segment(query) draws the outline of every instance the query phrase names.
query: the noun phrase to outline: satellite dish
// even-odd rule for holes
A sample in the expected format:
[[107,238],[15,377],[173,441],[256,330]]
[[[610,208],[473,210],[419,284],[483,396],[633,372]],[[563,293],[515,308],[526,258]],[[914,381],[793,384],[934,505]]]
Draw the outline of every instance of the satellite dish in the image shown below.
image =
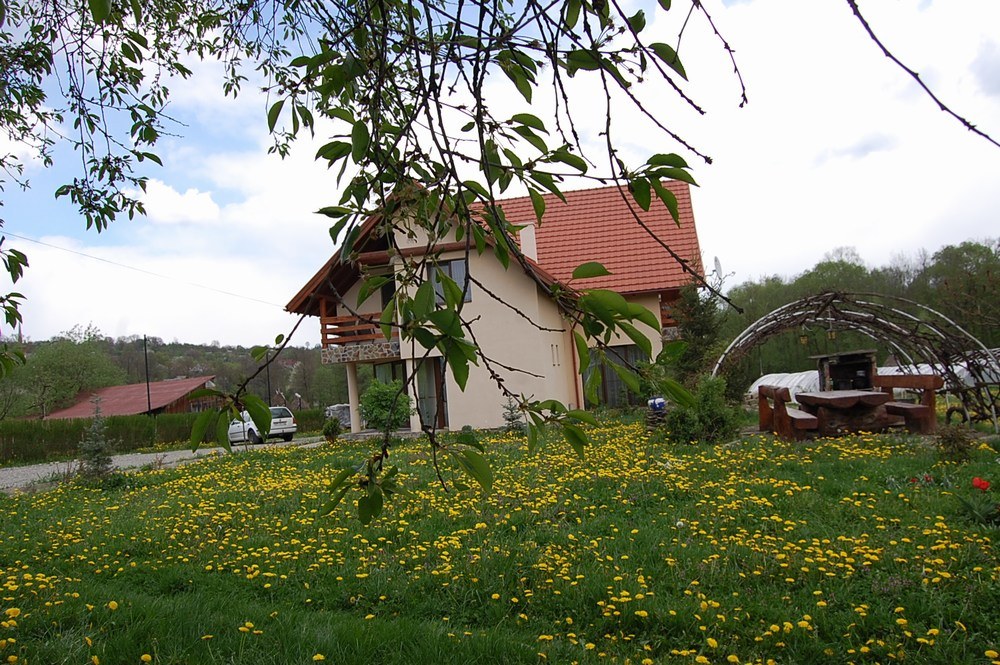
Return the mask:
[[722,268],[721,263],[717,255],[714,259],[714,267],[716,275],[720,277],[722,276]]

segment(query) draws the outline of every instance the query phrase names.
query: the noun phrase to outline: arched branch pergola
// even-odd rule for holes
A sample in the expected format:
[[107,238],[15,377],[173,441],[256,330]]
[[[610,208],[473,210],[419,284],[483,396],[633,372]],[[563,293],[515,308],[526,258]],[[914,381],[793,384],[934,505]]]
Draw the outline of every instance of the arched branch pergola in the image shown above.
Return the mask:
[[945,379],[945,390],[960,398],[967,419],[991,419],[995,429],[1000,430],[997,419],[997,386],[1000,381],[1000,365],[998,354],[984,346],[978,339],[936,310],[908,299],[871,293],[825,292],[798,300],[778,308],[756,321],[737,336],[718,360],[712,372],[713,376],[739,360],[751,350],[771,337],[810,324],[818,324],[827,329],[856,331],[892,348],[902,368],[928,365]]

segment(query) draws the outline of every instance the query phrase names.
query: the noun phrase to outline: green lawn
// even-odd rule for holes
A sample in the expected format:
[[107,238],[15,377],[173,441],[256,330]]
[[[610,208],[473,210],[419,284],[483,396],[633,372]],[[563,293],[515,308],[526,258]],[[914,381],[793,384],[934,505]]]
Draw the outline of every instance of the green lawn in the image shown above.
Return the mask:
[[521,440],[497,436],[484,442],[496,475],[493,494],[441,492],[420,441],[403,443],[393,456],[411,493],[395,499],[371,526],[361,527],[347,501],[331,516],[321,516],[325,486],[344,462],[360,458],[359,445],[241,452],[177,469],[133,473],[125,487],[102,490],[70,484],[38,495],[0,496],[0,663],[197,663],[530,663],[753,663],[1000,663],[1000,561],[993,547],[1000,531],[968,519],[955,495],[986,497],[971,484],[975,476],[1000,486],[1000,453],[982,444],[968,465],[943,464],[925,440],[865,437],[790,444],[755,435],[736,445],[719,447],[650,445],[640,426],[616,424],[592,431],[596,443],[582,462],[556,441],[532,457]]

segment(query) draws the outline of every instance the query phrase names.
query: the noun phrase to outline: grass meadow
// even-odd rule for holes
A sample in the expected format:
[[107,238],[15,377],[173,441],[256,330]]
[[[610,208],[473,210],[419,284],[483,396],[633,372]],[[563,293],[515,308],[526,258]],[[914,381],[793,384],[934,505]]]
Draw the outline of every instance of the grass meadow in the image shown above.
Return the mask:
[[420,441],[402,443],[392,455],[410,492],[388,503],[382,516],[364,528],[346,501],[333,515],[321,516],[325,486],[343,465],[364,455],[359,443],[241,452],[182,467],[136,472],[120,487],[105,490],[68,483],[45,493],[0,496],[0,663],[142,664],[481,663],[1000,663],[1000,561],[994,548],[1000,531],[969,519],[956,495],[974,499],[986,480],[1000,486],[1000,444],[981,443],[968,464],[943,463],[925,439],[864,436],[791,444],[756,435],[722,447],[651,444],[641,426],[616,423],[591,430],[596,443],[582,461],[555,440],[532,456],[522,439],[499,434],[483,439],[496,476],[493,493],[441,491]]

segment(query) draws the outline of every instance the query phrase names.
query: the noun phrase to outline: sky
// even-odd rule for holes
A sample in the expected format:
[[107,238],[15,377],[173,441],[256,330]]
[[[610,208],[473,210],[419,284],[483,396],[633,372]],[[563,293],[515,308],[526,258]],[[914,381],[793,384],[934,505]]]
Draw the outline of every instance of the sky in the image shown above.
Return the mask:
[[[706,3],[715,24],[734,51],[750,103],[739,109],[740,88],[732,67],[704,20],[695,15],[679,50],[691,83],[686,89],[707,112],[698,117],[663,90],[646,86],[638,94],[714,162],[710,166],[687,154],[699,186],[691,192],[704,263],[710,267],[718,257],[729,286],[771,275],[791,277],[808,270],[835,248],[852,247],[871,268],[953,244],[1000,235],[1000,149],[965,129],[945,113],[869,40],[844,0],[749,0]],[[48,170],[29,162],[30,191],[4,191],[5,245],[27,253],[30,266],[15,288],[25,295],[23,335],[44,340],[77,326],[93,325],[109,336],[147,335],[168,341],[245,346],[270,343],[296,323],[283,307],[334,252],[327,219],[314,212],[340,199],[334,175],[313,159],[317,143],[302,142],[285,161],[267,153],[266,98],[249,90],[235,100],[223,97],[211,67],[202,65],[194,81],[174,83],[171,113],[184,122],[177,137],[164,138],[157,150],[165,165],[148,170],[147,217],[119,221],[100,234],[88,230],[68,202],[54,200],[52,191],[72,173],[72,156]],[[902,0],[861,7],[882,41],[949,106],[995,138],[1000,137],[1000,4],[994,0],[942,1]],[[624,114],[614,136],[624,155],[640,159],[651,152],[685,152]],[[647,33],[673,43],[680,2],[669,15],[650,20]],[[292,339],[295,345],[318,344],[318,320],[306,320]],[[579,76],[571,84],[582,96],[603,94]],[[547,104],[539,98],[530,110],[545,119]]]

